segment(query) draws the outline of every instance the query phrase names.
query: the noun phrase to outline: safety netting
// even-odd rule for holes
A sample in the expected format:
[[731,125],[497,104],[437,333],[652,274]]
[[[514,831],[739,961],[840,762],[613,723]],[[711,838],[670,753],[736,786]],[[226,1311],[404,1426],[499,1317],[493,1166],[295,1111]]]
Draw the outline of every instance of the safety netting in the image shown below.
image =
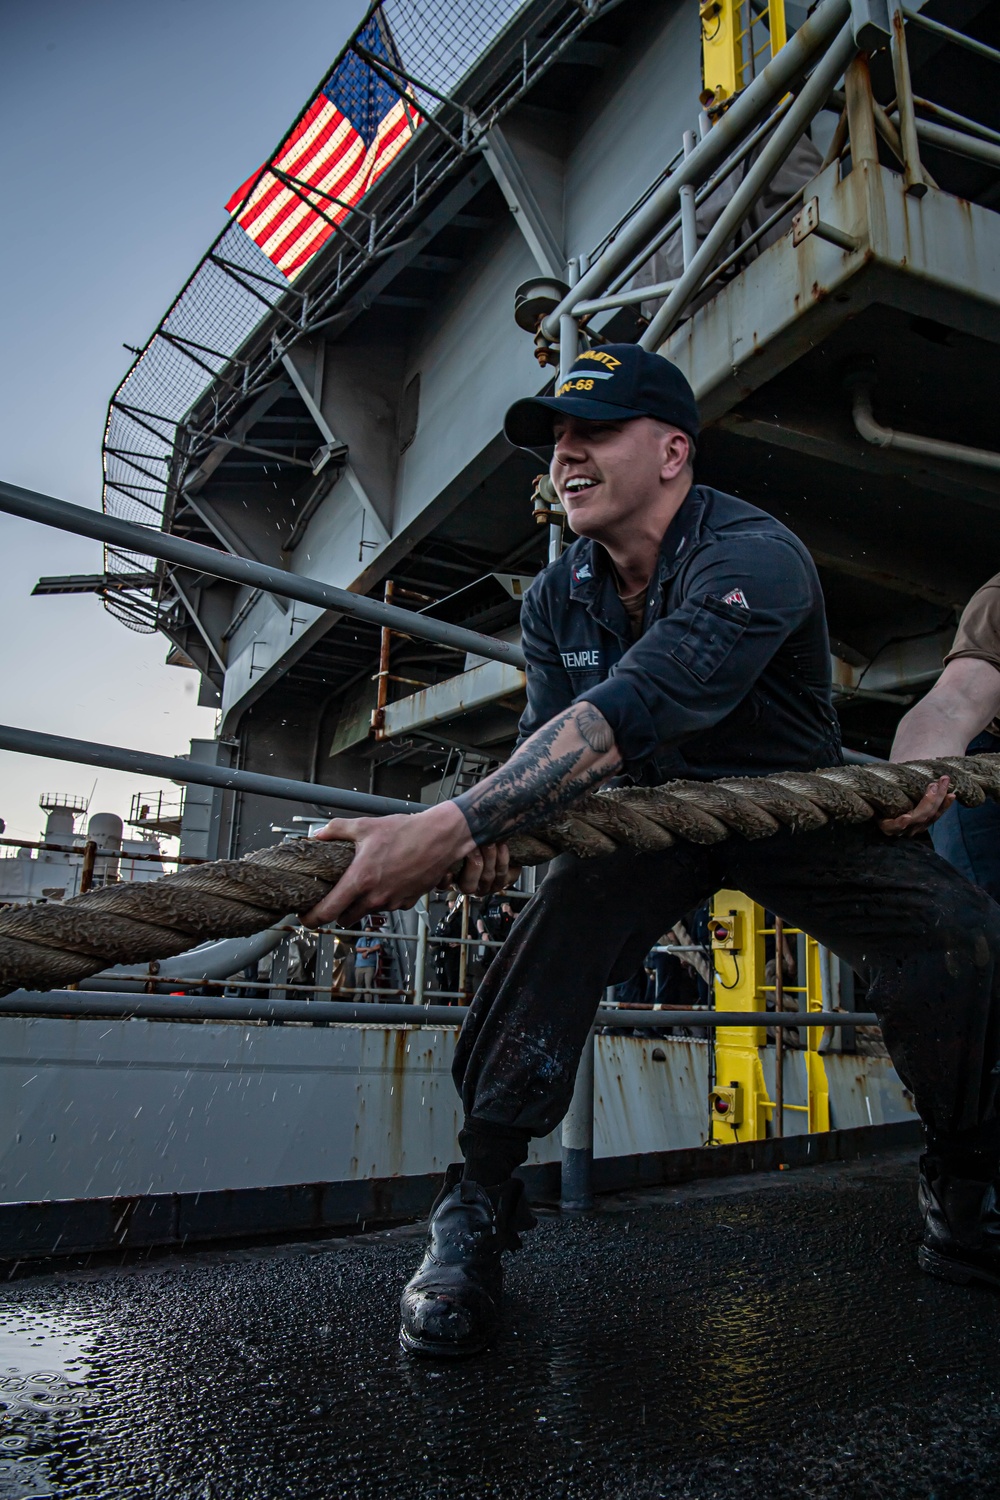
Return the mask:
[[[357,277],[390,246],[440,182],[476,144],[470,125],[497,118],[599,7],[570,4],[543,35],[519,40],[510,68],[489,71],[493,82],[473,98],[475,113],[461,94],[477,63],[525,7],[528,0],[386,0],[369,11],[270,158],[229,200],[230,221],[209,248],[129,370],[110,402],[104,442],[104,508],[108,513],[151,528],[168,527],[180,484],[191,461],[223,426],[229,410],[253,393],[280,352],[277,344],[300,335],[324,318]],[[159,627],[155,584],[149,590],[113,590],[105,599],[107,608],[131,628],[148,633]],[[108,547],[105,568],[117,576],[152,571],[148,559]],[[433,131],[433,149],[415,154],[405,151],[411,138]],[[383,177],[377,215],[366,210],[366,192]],[[251,340],[266,320],[271,325],[271,340]],[[344,151],[354,151],[352,174],[343,167]],[[326,158],[319,159],[316,146],[324,130]]]

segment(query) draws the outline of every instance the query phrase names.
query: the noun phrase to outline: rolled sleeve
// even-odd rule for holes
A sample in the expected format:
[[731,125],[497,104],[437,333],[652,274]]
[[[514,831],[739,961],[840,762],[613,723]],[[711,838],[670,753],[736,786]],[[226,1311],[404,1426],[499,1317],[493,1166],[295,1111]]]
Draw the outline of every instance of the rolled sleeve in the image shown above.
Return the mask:
[[965,658],[985,660],[1000,671],[1000,574],[980,588],[971,598],[963,611],[952,647],[944,659],[946,665],[954,660]]
[[713,727],[730,714],[747,695],[784,642],[809,616],[815,604],[811,574],[794,544],[779,537],[759,536],[712,548],[701,565],[695,557],[684,603],[667,617],[653,624],[622,658],[605,681],[580,693],[574,701],[590,703],[606,717],[625,761],[638,761]]

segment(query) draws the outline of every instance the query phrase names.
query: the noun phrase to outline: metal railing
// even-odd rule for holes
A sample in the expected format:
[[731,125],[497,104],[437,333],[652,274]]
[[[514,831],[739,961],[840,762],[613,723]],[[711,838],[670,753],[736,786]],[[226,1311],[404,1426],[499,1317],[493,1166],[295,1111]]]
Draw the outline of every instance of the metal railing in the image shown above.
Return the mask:
[[[196,1022],[224,1020],[245,1024],[280,1024],[284,1022],[319,1025],[391,1024],[418,1027],[462,1026],[469,1007],[355,1004],[334,1001],[254,1000],[226,997],[180,997],[176,995],[124,994],[108,990],[92,992],[62,990],[41,992],[17,991],[0,998],[0,1016],[31,1016],[140,1019],[154,1018]],[[715,1028],[744,1028],[748,1025],[826,1027],[844,1024],[840,1012],[801,1014],[754,1013],[705,1011],[630,1011],[629,1025],[654,1032],[679,1025]],[[621,1012],[599,1006],[594,1020],[597,1026],[619,1025]],[[851,1018],[856,1025],[878,1025],[874,1013],[857,1013]]]
[[162,532],[155,531],[0,480],[0,511],[119,547],[144,546],[150,555],[208,575],[260,589],[277,597],[295,600],[419,638],[464,653],[473,653],[516,666],[524,666],[524,655],[519,646],[428,615],[382,602],[284,569],[274,567]]
[[218,766],[177,757],[160,756],[119,747],[0,725],[0,749],[134,773],[178,782],[257,794],[329,809],[377,815],[388,813],[421,811],[424,805],[381,796],[358,793],[351,790]]
[[[916,154],[918,140],[955,154],[1000,167],[1000,133],[977,121],[912,93],[906,57],[903,22],[924,30],[944,42],[1000,65],[1000,51],[953,27],[944,24],[901,4],[899,0],[889,0],[890,10],[897,18],[893,39],[897,94],[896,106],[889,113],[897,116],[904,141],[910,131],[911,151]],[[930,114],[944,124],[920,118],[920,114]]]
[[[751,209],[814,118],[824,107],[856,47],[850,24],[850,0],[825,0],[749,85],[725,107],[699,141],[674,156],[671,170],[588,256],[588,269],[541,322],[537,339],[542,348],[558,343],[561,316],[585,317],[585,306],[599,300],[605,310],[635,302],[641,289],[644,301],[663,293],[668,299],[642,336],[644,347],[659,345],[720,260]],[[699,249],[688,234],[683,274],[671,284],[631,289],[625,286],[661,245],[684,228],[684,219],[750,157],[754,162]],[[796,95],[789,94],[812,66],[812,71]]]
[[[102,857],[113,858],[123,863],[146,862],[159,864],[194,865],[205,863],[204,859],[169,854],[165,852],[129,852],[122,849],[100,850]],[[0,847],[13,847],[31,851],[83,855],[88,841],[81,835],[80,843],[73,845],[5,837],[0,838]]]
[[[888,0],[889,30],[883,34],[852,19],[851,0],[825,0],[744,90],[712,112],[713,124],[702,115],[699,141],[690,130],[664,173],[584,260],[588,268],[541,320],[535,335],[541,358],[552,364],[567,319],[601,342],[591,323],[598,315],[638,304],[660,304],[639,338],[643,348],[659,349],[688,312],[789,217],[804,195],[801,187],[748,233],[747,222],[777,173],[820,112],[835,107],[841,114],[823,167],[849,152],[859,157],[859,142],[851,138],[848,101],[836,85],[860,50],[879,42],[890,48],[897,97],[885,108],[870,96],[858,101],[869,113],[871,155],[877,158],[876,137],[881,136],[901,166],[907,191],[918,198],[936,184],[919,157],[919,142],[969,159],[1000,167],[1000,131],[913,93],[904,24],[920,27],[940,40],[995,63],[1000,61],[1000,51],[895,0]],[[676,277],[646,285],[637,284],[636,276],[670,240],[681,242],[682,270]],[[748,161],[738,186],[700,241],[693,215]],[[835,240],[847,252],[861,247],[841,234]]]
[[[111,402],[105,439],[105,510],[157,527],[167,517],[190,456],[227,424],[235,407],[272,378],[283,354],[307,333],[326,325],[360,278],[404,242],[407,227],[445,176],[482,151],[486,131],[531,87],[580,31],[616,2],[601,0],[578,6],[553,4],[550,25],[525,29],[518,68],[477,70],[475,65],[502,35],[506,46],[532,6],[510,0],[443,8],[424,0],[388,0],[370,10],[333,68],[349,55],[366,56],[359,34],[377,12],[391,30],[395,52],[390,74],[418,105],[421,121],[411,142],[385,172],[362,215],[364,233],[338,228],[296,285],[288,284],[234,222],[221,233],[141,351]],[[537,339],[544,350],[555,346],[571,320],[588,332],[595,317],[622,307],[664,299],[640,338],[645,348],[659,347],[688,311],[784,223],[803,197],[799,189],[747,234],[746,222],[777,171],[821,110],[842,103],[834,87],[857,47],[850,0],[825,0],[749,84],[700,119],[700,141],[692,129],[662,176],[592,252],[575,260],[588,268],[542,323]],[[1000,51],[895,0],[887,0],[896,100],[886,109],[872,103],[877,130],[900,159],[908,190],[919,196],[933,181],[919,159],[919,143],[1000,167],[1000,132],[912,92],[903,22],[990,62],[1000,61]],[[136,629],[156,630],[163,567],[148,589],[116,594],[105,603]],[[637,272],[675,235],[684,243],[680,275],[648,286],[632,285]],[[739,186],[699,245],[695,213],[746,162]],[[105,538],[109,568],[134,572],[142,537]],[[188,432],[187,416],[206,390],[212,389],[212,409]],[[846,113],[842,115],[832,154],[848,150]],[[257,348],[252,339],[266,321],[274,325],[271,339]]]

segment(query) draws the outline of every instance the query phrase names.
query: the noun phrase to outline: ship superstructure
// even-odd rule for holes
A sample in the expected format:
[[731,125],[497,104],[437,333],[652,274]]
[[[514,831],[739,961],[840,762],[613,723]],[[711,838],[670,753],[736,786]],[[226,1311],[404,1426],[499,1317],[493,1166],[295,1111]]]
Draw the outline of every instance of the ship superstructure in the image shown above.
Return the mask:
[[[123,820],[115,813],[89,813],[89,800],[66,793],[43,793],[38,804],[46,816],[45,827],[39,841],[2,840],[7,847],[0,854],[0,905],[15,905],[69,899],[93,888],[122,881],[149,881],[165,874],[162,849],[156,836],[125,837]],[[139,827],[145,826],[153,798],[146,798],[132,807]],[[77,827],[86,818],[85,827]]]

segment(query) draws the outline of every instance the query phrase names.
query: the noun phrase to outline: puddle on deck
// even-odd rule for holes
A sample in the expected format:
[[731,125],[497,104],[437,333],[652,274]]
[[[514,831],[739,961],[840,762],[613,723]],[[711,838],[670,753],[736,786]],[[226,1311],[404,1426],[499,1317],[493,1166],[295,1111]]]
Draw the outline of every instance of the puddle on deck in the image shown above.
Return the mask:
[[77,1413],[96,1398],[86,1385],[91,1371],[89,1356],[96,1336],[92,1325],[76,1317],[40,1314],[22,1306],[6,1307],[0,1325],[0,1497],[4,1500],[27,1500],[31,1497],[48,1497],[65,1493],[51,1475],[50,1460],[61,1462],[63,1420],[68,1413]]

